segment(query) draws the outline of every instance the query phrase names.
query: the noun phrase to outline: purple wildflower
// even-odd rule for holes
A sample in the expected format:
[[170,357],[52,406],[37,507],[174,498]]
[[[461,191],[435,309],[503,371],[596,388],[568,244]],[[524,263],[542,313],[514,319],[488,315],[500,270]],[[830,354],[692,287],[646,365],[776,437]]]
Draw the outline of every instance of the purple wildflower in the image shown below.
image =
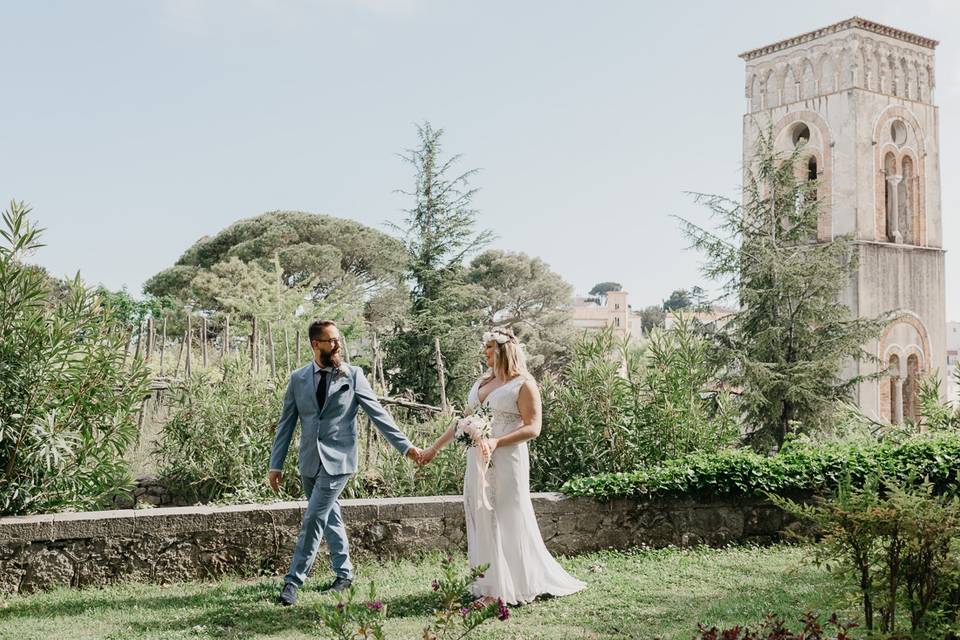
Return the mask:
[[469,607],[462,607],[460,610],[460,615],[463,616],[467,616],[470,612],[471,611]]
[[372,610],[376,611],[380,611],[383,606],[381,601],[377,600],[375,601],[367,603],[367,607]]
[[506,621],[510,615],[510,611],[506,606],[502,599],[498,598],[498,619],[502,621]]
[[438,580],[434,579],[432,582],[432,587],[433,591],[438,591],[440,587]]

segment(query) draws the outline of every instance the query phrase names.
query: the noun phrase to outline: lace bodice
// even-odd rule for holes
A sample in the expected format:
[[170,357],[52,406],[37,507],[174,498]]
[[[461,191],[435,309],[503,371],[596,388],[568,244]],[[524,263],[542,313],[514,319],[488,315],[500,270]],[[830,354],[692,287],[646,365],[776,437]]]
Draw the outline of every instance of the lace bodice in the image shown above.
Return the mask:
[[[492,411],[491,424],[491,431],[493,436],[498,437],[519,427],[522,423],[518,402],[519,391],[527,377],[521,375],[512,379],[487,394],[483,402]],[[474,384],[468,395],[468,407],[473,408],[480,404],[479,397],[480,378]]]

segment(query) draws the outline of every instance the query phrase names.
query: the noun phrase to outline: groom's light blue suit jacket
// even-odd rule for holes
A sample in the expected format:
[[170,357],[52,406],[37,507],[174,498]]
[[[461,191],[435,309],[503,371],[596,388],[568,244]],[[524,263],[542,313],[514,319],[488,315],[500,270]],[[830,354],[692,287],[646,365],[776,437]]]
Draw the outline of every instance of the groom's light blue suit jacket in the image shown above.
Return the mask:
[[351,365],[344,365],[350,373],[337,375],[329,384],[329,390],[322,411],[318,410],[314,380],[313,361],[292,373],[285,393],[281,415],[277,427],[270,459],[270,470],[282,470],[298,417],[301,424],[299,455],[299,470],[302,476],[315,477],[322,466],[329,475],[355,473],[357,466],[357,439],[356,416],[361,407],[386,440],[404,456],[412,445],[396,425],[389,413],[382,407],[361,369]]

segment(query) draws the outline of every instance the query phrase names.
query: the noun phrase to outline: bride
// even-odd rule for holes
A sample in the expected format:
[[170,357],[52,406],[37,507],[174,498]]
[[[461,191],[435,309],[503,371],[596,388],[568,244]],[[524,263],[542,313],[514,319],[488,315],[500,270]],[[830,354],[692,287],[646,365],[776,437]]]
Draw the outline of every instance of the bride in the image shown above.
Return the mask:
[[[500,599],[509,604],[528,603],[541,594],[568,595],[584,589],[586,584],[567,573],[551,555],[543,542],[530,498],[528,441],[538,436],[541,429],[541,401],[537,383],[526,370],[524,355],[512,330],[497,328],[483,335],[484,349],[488,372],[475,382],[468,396],[468,406],[474,408],[482,404],[492,410],[491,437],[482,441],[481,446],[468,448],[464,488],[464,500],[469,564],[472,568],[489,562],[489,569],[470,586],[471,593],[485,604]],[[455,424],[439,437],[434,444],[422,453],[421,464],[427,464],[455,436]],[[476,456],[491,462],[486,471]]]

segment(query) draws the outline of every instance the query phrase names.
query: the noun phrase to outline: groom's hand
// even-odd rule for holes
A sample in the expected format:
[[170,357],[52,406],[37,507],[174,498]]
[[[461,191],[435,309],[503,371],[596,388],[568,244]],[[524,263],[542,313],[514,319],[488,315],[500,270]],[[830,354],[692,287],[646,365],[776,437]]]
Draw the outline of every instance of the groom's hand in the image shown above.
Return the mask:
[[282,477],[282,472],[273,470],[270,470],[268,478],[269,484],[272,489],[275,493],[279,493],[279,484]]
[[420,449],[414,446],[412,447],[406,452],[405,456],[419,466],[422,465],[422,453]]

